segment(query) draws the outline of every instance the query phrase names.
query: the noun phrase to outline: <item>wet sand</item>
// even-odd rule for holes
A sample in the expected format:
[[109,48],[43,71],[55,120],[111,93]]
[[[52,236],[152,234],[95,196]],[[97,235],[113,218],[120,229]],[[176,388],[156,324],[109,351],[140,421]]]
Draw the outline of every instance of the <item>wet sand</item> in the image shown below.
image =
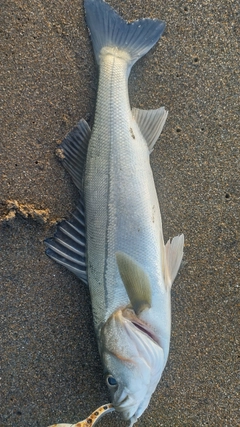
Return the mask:
[[[74,423],[85,418],[96,408],[109,400],[93,329],[88,288],[64,268],[51,261],[44,253],[44,239],[53,235],[57,221],[69,216],[78,198],[78,193],[56,156],[55,150],[68,131],[83,117],[92,125],[97,85],[97,70],[85,24],[82,1],[2,0],[1,96],[2,118],[0,149],[0,296],[1,352],[0,427],[46,427],[57,422]],[[140,427],[210,426],[215,427],[233,427],[239,425],[237,416],[237,294],[239,279],[237,248],[239,240],[239,113],[237,109],[239,73],[237,65],[239,52],[237,42],[237,2],[231,1],[123,1],[110,2],[126,18],[158,17],[168,22],[165,34],[153,50],[135,65],[129,81],[131,105],[145,109],[165,106],[170,113],[161,138],[151,156],[151,160],[161,207],[165,239],[180,233],[185,233],[184,262],[172,290],[172,336],[169,360],[162,379],[147,410],[136,425]],[[115,413],[99,421],[99,426],[127,426]]]

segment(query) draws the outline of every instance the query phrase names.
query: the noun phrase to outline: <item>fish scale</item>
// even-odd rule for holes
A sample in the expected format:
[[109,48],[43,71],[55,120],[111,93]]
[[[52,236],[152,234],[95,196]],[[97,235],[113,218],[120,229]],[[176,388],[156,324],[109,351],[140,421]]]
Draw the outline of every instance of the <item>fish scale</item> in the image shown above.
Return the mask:
[[[96,281],[91,275],[91,269],[89,269],[90,287],[92,301],[99,300],[99,297],[104,299],[108,296],[105,312],[101,306],[99,312],[94,311],[96,317],[95,324],[98,331],[98,324],[105,322],[109,315],[109,310],[114,309],[113,302],[117,295],[115,306],[128,303],[126,292],[121,283],[116,283],[117,275],[116,261],[112,256],[119,248],[120,242],[117,235],[127,232],[126,215],[131,214],[126,209],[126,191],[124,198],[123,205],[121,208],[121,188],[131,184],[130,179],[124,171],[127,165],[128,172],[130,161],[134,154],[129,146],[130,122],[130,108],[127,87],[127,66],[124,60],[107,55],[100,64],[100,73],[96,112],[96,116],[89,145],[87,158],[85,178],[85,194],[86,210],[90,213],[87,218],[87,237],[89,253],[89,264],[98,272]],[[123,221],[123,228],[119,223],[118,218],[121,214]],[[99,286],[99,277],[103,279]],[[110,99],[106,99],[106,93]],[[97,168],[100,162],[100,170]],[[99,147],[102,148],[99,154]]]

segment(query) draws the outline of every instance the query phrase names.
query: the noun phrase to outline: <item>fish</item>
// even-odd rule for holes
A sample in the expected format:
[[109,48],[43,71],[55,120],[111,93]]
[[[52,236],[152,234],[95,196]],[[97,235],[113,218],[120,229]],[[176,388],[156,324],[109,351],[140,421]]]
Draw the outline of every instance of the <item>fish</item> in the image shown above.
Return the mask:
[[55,424],[48,427],[87,427],[90,425],[92,426],[97,424],[98,421],[105,415],[110,412],[114,411],[112,404],[106,404],[104,405],[103,405],[97,409],[88,417],[85,420],[77,422],[76,424],[69,424],[63,423],[59,424]]
[[79,202],[70,219],[60,224],[54,237],[47,240],[47,255],[67,268],[89,286],[94,325],[106,382],[114,409],[132,426],[146,409],[165,368],[169,352],[171,328],[171,288],[183,258],[184,237],[182,233],[164,243],[161,214],[150,162],[150,154],[163,129],[168,113],[165,108],[145,110],[129,106],[128,79],[132,66],[156,44],[164,31],[165,23],[157,19],[140,19],[129,23],[121,18],[118,13],[102,0],[84,0],[87,23],[99,72],[98,88],[94,121],[92,130],[83,118],[66,137],[60,147],[63,166],[67,169],[79,191]]

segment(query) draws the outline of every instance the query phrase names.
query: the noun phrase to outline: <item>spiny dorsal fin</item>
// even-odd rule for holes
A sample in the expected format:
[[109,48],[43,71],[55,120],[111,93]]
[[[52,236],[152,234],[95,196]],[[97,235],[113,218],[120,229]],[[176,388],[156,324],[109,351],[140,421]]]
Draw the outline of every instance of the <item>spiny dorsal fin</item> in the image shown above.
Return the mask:
[[63,165],[70,174],[72,178],[74,183],[81,192],[82,188],[82,182],[86,159],[87,153],[88,144],[90,137],[91,131],[86,121],[82,119],[68,134],[63,141],[59,147],[62,151],[60,157],[62,161]]
[[145,140],[146,140],[150,153],[152,152],[153,148],[161,133],[164,125],[167,118],[168,113],[163,106],[161,108],[153,110],[145,110],[134,108],[132,110],[133,117],[134,117]]
[[151,287],[148,275],[145,272],[139,264],[128,255],[122,252],[116,252],[116,258],[119,271],[122,280],[133,308],[137,315],[145,309],[151,307],[152,297]]
[[87,283],[86,249],[85,224],[84,206],[81,199],[76,209],[72,214],[72,218],[67,221],[62,221],[58,226],[53,238],[46,239],[45,242],[47,246],[46,253],[48,256],[71,271],[85,283]]
[[174,281],[179,269],[182,259],[183,255],[184,239],[184,235],[182,234],[178,236],[175,236],[170,242],[170,238],[165,246],[165,268],[164,270],[165,282],[167,286],[171,287]]

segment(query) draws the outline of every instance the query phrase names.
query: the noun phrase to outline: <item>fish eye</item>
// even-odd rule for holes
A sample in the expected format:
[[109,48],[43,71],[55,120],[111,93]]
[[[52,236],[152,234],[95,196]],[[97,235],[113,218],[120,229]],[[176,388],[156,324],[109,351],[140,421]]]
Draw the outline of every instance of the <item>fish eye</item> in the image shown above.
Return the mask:
[[112,375],[108,375],[106,378],[107,385],[111,387],[116,387],[118,385],[116,380]]

